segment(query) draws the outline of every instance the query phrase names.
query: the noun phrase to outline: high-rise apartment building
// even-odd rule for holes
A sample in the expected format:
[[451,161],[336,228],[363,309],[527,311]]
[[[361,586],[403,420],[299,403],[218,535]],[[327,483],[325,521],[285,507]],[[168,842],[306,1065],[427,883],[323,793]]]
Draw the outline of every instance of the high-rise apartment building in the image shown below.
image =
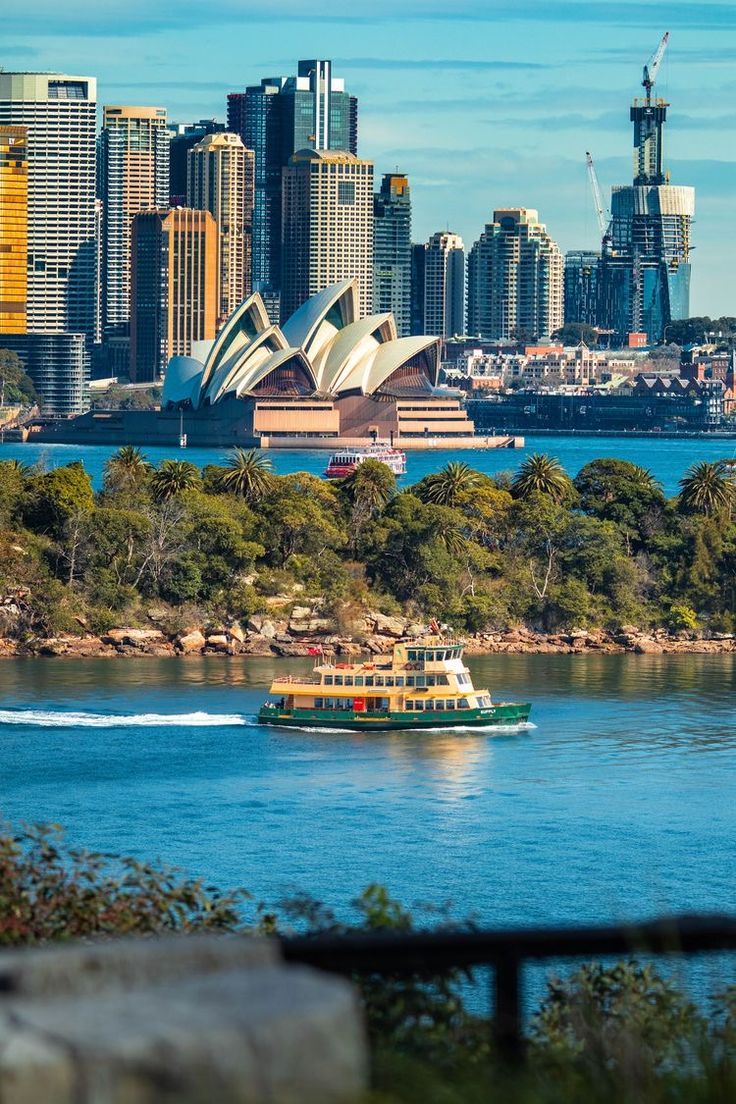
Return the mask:
[[316,293],[341,280],[354,277],[358,280],[360,316],[365,316],[373,312],[373,163],[359,158],[350,152],[330,150],[302,150],[291,157],[283,175],[283,228],[281,317],[286,320],[299,306]]
[[0,345],[17,353],[41,398],[42,410],[45,417],[68,418],[81,414],[89,408],[90,355],[85,335],[78,333],[28,333],[24,334],[9,334],[2,337]]
[[194,341],[215,339],[217,317],[217,225],[209,211],[176,208],[171,210],[144,212],[134,216],[131,240],[132,251],[130,349],[130,377],[133,382],[157,381],[163,374],[169,359],[175,355],[189,355]]
[[558,245],[540,222],[537,210],[522,208],[497,209],[472,249],[468,260],[468,332],[487,340],[505,339],[523,342],[550,335],[563,324],[563,258]]
[[376,193],[374,203],[374,295],[373,310],[378,313],[392,312],[395,316],[398,335],[402,337],[411,334],[411,203],[408,177],[397,173],[384,174],[380,190]]
[[24,334],[27,328],[28,206],[28,144],[26,128],[0,124],[0,334]]
[[357,99],[346,92],[344,80],[333,76],[331,62],[324,60],[303,60],[298,62],[297,76],[266,78],[242,92],[228,94],[228,130],[239,134],[247,148],[255,153],[255,197],[253,235],[253,287],[261,292],[272,316],[278,313],[281,274],[282,194],[282,172],[293,154],[303,149],[344,150],[357,154]]
[[566,252],[564,260],[564,323],[580,323],[596,327],[598,320],[598,283],[600,256],[599,252],[575,250]]
[[197,122],[180,124],[169,124],[168,129],[170,136],[169,163],[169,196],[168,203],[169,207],[185,206],[187,202],[188,156],[190,150],[205,137],[210,134],[225,132],[227,128],[225,124],[215,119],[202,119]]
[[53,73],[0,72],[0,125],[26,127],[28,134],[28,331],[38,333],[80,332],[93,339],[95,314],[96,82],[94,78]]
[[461,237],[455,233],[441,231],[434,234],[426,244],[424,264],[424,326],[426,333],[444,338],[463,334],[465,329],[465,259],[464,244]]
[[139,211],[166,208],[169,201],[169,133],[167,129],[165,108],[118,105],[106,105],[103,109],[102,129],[99,142],[99,194],[103,201],[102,302],[103,336],[119,335],[127,327],[130,316],[130,240],[132,219]]
[[233,133],[217,133],[206,136],[188,153],[188,205],[193,208],[210,211],[216,221],[218,233],[218,322],[222,323],[251,292],[251,250],[254,192],[254,152],[246,148],[238,135]]
[[423,335],[426,331],[424,323],[425,287],[426,254],[427,250],[425,243],[412,243],[411,250],[411,289],[410,312],[410,335]]

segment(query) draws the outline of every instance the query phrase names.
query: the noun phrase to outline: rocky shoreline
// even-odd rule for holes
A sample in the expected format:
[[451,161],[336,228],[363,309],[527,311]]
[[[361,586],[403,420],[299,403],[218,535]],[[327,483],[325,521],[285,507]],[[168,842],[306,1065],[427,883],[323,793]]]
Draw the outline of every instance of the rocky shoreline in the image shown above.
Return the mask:
[[[427,626],[399,617],[374,613],[366,614],[349,634],[338,634],[330,621],[318,616],[318,609],[295,606],[288,619],[255,616],[242,627],[238,624],[216,627],[195,626],[173,634],[161,628],[116,628],[100,635],[87,632],[22,640],[0,637],[0,658],[25,657],[77,657],[81,658],[225,656],[245,655],[282,658],[312,656],[318,647],[326,657],[350,657],[368,653],[377,655],[389,652],[396,641],[417,639],[428,632]],[[618,631],[575,629],[567,633],[546,634],[525,629],[466,635],[466,655],[515,654],[736,654],[736,635],[715,633],[648,631],[625,625]]]

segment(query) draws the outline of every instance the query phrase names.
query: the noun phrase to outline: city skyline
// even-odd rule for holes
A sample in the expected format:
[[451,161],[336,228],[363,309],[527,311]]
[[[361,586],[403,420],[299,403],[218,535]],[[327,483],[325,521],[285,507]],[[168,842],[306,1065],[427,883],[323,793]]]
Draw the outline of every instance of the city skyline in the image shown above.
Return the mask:
[[673,34],[657,87],[671,104],[667,156],[673,182],[694,185],[698,193],[691,313],[732,313],[727,280],[736,231],[729,216],[730,198],[736,188],[736,162],[730,153],[736,114],[730,111],[729,46],[736,38],[736,22],[732,4],[619,5],[563,3],[553,13],[533,2],[508,10],[495,2],[481,10],[466,2],[449,17],[409,2],[398,11],[385,5],[352,8],[350,16],[316,16],[318,29],[305,34],[305,22],[316,22],[305,4],[277,4],[267,19],[250,5],[225,4],[206,12],[189,4],[112,5],[100,12],[82,0],[74,1],[64,22],[44,0],[32,0],[25,13],[14,13],[7,22],[7,45],[1,59],[5,67],[89,72],[99,77],[98,102],[162,103],[177,123],[212,115],[224,120],[226,92],[260,80],[264,72],[291,72],[294,57],[329,56],[360,101],[360,155],[375,161],[377,177],[397,168],[411,178],[416,242],[445,226],[472,241],[495,207],[527,205],[544,211],[548,228],[563,250],[596,248],[597,228],[585,170],[584,150],[593,149],[606,201],[612,185],[630,178],[629,101],[638,93],[642,67],[666,28]]

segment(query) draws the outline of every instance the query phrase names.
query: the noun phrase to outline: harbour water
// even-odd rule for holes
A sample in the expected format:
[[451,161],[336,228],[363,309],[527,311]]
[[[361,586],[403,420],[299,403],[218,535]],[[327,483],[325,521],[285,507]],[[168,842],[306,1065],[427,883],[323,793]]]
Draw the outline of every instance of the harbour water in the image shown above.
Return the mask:
[[[540,452],[556,456],[571,476],[575,475],[585,463],[595,458],[612,457],[628,460],[648,468],[662,482],[666,495],[677,493],[679,480],[690,465],[703,460],[711,461],[736,456],[736,438],[696,438],[678,439],[603,437],[559,437],[530,435],[525,440],[525,448],[517,450],[496,449],[411,451],[407,455],[407,473],[398,482],[408,485],[437,470],[451,460],[460,460],[490,475],[507,470],[514,471],[531,453]],[[48,467],[62,465],[81,459],[97,487],[101,486],[104,463],[116,448],[104,446],[50,445],[33,443],[0,443],[0,460],[16,458],[29,465],[41,461]],[[304,470],[322,476],[330,453],[317,450],[272,450],[268,453],[278,474]],[[151,462],[158,463],[169,456],[188,460],[200,467],[224,462],[226,450],[193,448],[182,450],[173,441],[171,447],[143,449]]]
[[3,660],[0,664],[0,810],[5,820],[58,822],[74,845],[163,860],[224,887],[244,886],[269,904],[299,888],[344,911],[360,888],[379,880],[405,903],[452,901],[457,916],[473,914],[485,924],[509,925],[638,919],[663,911],[734,911],[736,813],[734,707],[736,656],[521,656],[478,657],[469,661],[476,686],[489,685],[497,696],[532,699],[534,728],[514,733],[363,733],[262,729],[252,720],[276,668],[303,671],[310,663],[244,657],[177,660]]

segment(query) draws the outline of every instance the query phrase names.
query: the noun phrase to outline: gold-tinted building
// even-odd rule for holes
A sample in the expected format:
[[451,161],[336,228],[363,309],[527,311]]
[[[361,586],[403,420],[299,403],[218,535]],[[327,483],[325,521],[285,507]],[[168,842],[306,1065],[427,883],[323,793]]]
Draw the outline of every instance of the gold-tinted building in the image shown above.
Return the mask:
[[193,342],[212,340],[216,333],[218,304],[217,241],[217,225],[210,211],[177,208],[139,213],[133,219],[131,241],[131,318],[130,377],[133,382],[155,381],[162,377],[169,359],[174,356],[189,356]]
[[24,334],[27,330],[28,201],[28,158],[27,131],[25,127],[0,124],[0,334]]

